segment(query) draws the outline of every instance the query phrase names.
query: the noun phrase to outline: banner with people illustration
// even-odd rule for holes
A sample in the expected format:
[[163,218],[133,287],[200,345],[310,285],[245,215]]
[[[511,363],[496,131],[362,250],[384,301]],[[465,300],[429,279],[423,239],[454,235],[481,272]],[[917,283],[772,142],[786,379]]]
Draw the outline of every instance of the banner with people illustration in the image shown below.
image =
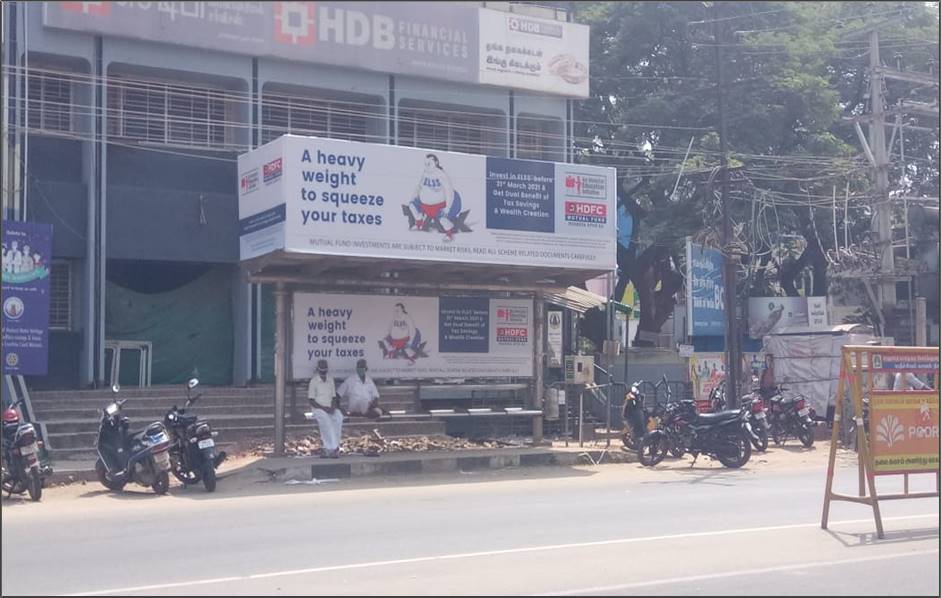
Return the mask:
[[19,375],[46,375],[48,366],[48,332],[50,297],[50,276],[52,241],[52,226],[48,224],[4,220],[2,236],[2,299],[3,321],[2,346],[4,374]]
[[616,268],[616,176],[613,168],[503,158],[385,145],[286,135],[238,158],[241,259],[246,260],[280,249],[290,252],[379,258],[574,268],[602,273]]
[[420,297],[416,296],[295,293],[293,305],[293,379],[311,378],[318,359],[327,359],[332,374],[342,377],[353,373],[358,359],[366,358],[371,377],[391,378],[530,377],[533,370],[533,302],[525,299],[501,299],[473,296]]

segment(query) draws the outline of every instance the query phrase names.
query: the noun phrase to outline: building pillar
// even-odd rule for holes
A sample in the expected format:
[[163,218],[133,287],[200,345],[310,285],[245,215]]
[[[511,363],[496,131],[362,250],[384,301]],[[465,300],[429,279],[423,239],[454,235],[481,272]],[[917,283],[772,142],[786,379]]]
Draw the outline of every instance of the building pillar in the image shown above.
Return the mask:
[[276,284],[275,297],[276,304],[275,355],[274,368],[275,372],[274,455],[279,457],[284,455],[285,442],[284,413],[286,380],[288,375],[286,350],[287,342],[287,300],[288,294],[284,283],[280,282]]

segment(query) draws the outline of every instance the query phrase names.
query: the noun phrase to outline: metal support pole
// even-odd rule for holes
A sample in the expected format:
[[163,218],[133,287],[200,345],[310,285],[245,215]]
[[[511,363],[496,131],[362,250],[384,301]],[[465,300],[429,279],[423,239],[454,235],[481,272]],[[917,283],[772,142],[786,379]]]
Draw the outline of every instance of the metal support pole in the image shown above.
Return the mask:
[[[536,293],[535,298],[534,323],[534,388],[532,397],[533,409],[544,411],[544,381],[545,359],[545,344],[546,324],[545,301],[542,293]],[[533,431],[532,441],[534,445],[543,442],[543,416],[535,416],[533,420]]]
[[285,390],[287,375],[286,337],[287,331],[287,293],[284,283],[277,283],[275,292],[276,310],[276,329],[275,333],[276,341],[274,365],[275,373],[274,443],[274,455],[279,457],[284,455],[285,441],[284,416]]
[[735,312],[737,301],[735,261],[730,254],[732,239],[730,212],[727,140],[724,99],[724,78],[723,65],[719,19],[719,1],[714,4],[715,19],[713,24],[716,50],[717,89],[722,181],[722,243],[726,321],[726,370],[727,381],[726,385],[728,408],[738,408],[738,388],[740,363],[738,325]]
[[583,407],[584,391],[584,387],[580,387],[579,392],[579,402],[578,425],[578,433],[579,447],[583,447]]
[[915,342],[916,346],[923,347],[927,346],[927,332],[926,309],[926,303],[927,299],[924,297],[917,297],[915,300],[915,320],[916,324],[915,333]]

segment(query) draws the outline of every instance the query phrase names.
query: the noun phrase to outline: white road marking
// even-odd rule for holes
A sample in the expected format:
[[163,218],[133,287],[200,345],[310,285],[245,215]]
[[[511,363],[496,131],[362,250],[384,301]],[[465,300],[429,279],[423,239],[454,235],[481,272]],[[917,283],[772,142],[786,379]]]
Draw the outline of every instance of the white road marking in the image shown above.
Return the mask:
[[580,589],[540,594],[534,596],[562,596],[606,592],[615,592],[652,586],[683,583],[780,572],[796,570],[804,570],[816,568],[876,561],[882,562],[891,559],[938,554],[939,548],[925,551],[885,555],[879,555],[849,559],[820,562],[812,562],[781,566],[701,575],[676,578],[672,578]]
[[[376,561],[272,572],[229,577],[168,583],[66,594],[68,596],[88,596],[129,593],[196,585],[269,578],[277,577],[389,566],[514,554],[627,544],[702,537],[718,536],[819,527],[820,521],[810,523],[700,532],[655,536],[637,537],[576,543],[524,547],[476,552],[460,553],[382,561]],[[890,521],[932,518],[939,518],[939,513],[891,517],[884,517],[882,521]],[[873,522],[872,518],[838,521],[830,521],[830,526]]]

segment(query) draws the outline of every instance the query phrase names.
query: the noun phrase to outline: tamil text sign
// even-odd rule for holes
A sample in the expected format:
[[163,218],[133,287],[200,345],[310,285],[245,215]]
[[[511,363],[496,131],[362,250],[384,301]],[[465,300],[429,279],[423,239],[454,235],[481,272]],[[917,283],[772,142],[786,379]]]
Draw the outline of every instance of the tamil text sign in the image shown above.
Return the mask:
[[913,473],[938,470],[939,466],[939,396],[937,390],[924,392],[918,391],[893,392],[873,391],[870,406],[870,437],[875,474]]
[[293,378],[298,379],[311,378],[318,359],[326,359],[334,375],[343,376],[353,374],[357,359],[366,359],[372,376],[394,378],[457,378],[479,376],[510,377],[528,377],[532,375],[533,345],[533,304],[530,300],[448,296],[444,297],[386,296],[296,293],[294,297],[293,344]]

